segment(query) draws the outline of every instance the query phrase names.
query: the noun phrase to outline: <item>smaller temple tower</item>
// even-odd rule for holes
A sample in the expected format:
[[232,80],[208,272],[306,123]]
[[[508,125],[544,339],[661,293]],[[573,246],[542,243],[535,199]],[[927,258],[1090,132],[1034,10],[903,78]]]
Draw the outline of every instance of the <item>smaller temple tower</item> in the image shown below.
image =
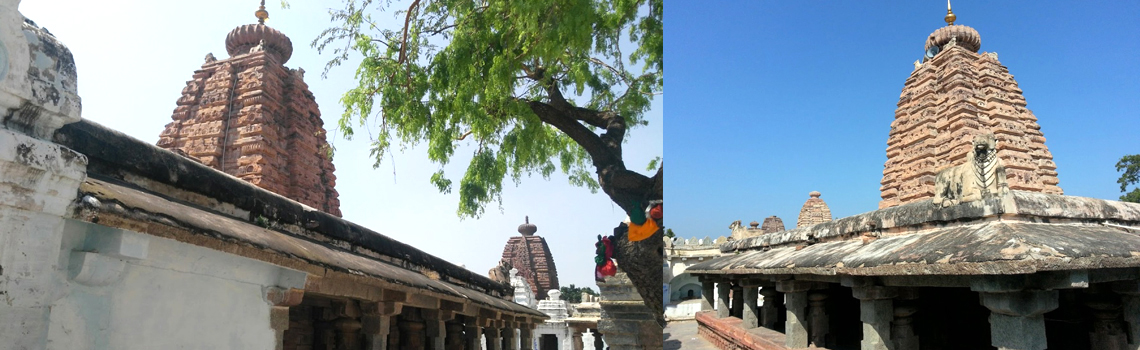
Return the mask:
[[759,227],[764,234],[784,231],[785,229],[784,223],[782,221],[779,217],[773,215],[764,219],[763,224]]
[[330,150],[315,99],[304,81],[304,70],[284,67],[293,52],[291,39],[263,23],[269,16],[263,5],[255,13],[259,22],[239,26],[228,33],[225,42],[229,58],[217,59],[210,53],[183,90],[172,117],[173,121],[166,126],[157,143],[159,147],[174,151],[263,188],[328,213],[340,216],[339,202]]
[[805,202],[800,212],[797,222],[797,228],[809,226],[825,222],[832,221],[832,216],[830,210],[826,203],[820,198],[821,193],[817,191],[813,191],[809,193],[810,198]]
[[538,300],[547,299],[549,290],[558,290],[559,286],[555,264],[548,245],[543,237],[535,235],[537,229],[536,225],[529,223],[529,217],[526,217],[525,223],[519,226],[517,231],[522,235],[510,238],[504,248],[501,259],[508,261],[512,267],[518,270],[517,275],[525,279],[528,283]]

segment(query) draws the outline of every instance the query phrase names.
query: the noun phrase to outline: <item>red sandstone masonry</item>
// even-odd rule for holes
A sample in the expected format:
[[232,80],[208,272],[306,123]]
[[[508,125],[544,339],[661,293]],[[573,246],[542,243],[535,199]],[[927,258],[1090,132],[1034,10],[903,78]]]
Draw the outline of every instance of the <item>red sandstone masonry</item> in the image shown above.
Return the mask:
[[[779,332],[762,327],[746,330],[742,328],[742,319],[731,317],[721,319],[715,318],[715,311],[705,311],[696,313],[695,318],[698,323],[698,334],[718,348],[726,350],[787,350],[785,335]],[[810,349],[827,349],[823,348],[810,347]]]
[[502,258],[510,262],[513,268],[518,269],[518,275],[526,279],[538,299],[546,299],[549,289],[558,289],[557,271],[549,248],[544,238],[532,235],[511,237],[504,248]]
[[1021,90],[1007,68],[1001,65],[996,54],[975,52],[980,44],[976,31],[964,26],[950,26],[935,32],[941,46],[951,33],[961,37],[960,44],[948,47],[913,72],[904,85],[891,127],[881,189],[880,209],[931,198],[934,194],[934,178],[938,170],[964,163],[974,134],[993,132],[998,140],[998,155],[1005,165],[1010,189],[1055,194],[1062,194],[1052,156],[1045,145],[1045,139],[1033,113],[1028,109]]
[[166,126],[157,145],[170,150],[180,149],[204,164],[327,213],[340,216],[338,194],[335,188],[335,177],[322,120],[314,97],[303,80],[303,71],[286,68],[268,51],[240,54],[224,60],[207,61],[187,84],[172,116],[173,121]]

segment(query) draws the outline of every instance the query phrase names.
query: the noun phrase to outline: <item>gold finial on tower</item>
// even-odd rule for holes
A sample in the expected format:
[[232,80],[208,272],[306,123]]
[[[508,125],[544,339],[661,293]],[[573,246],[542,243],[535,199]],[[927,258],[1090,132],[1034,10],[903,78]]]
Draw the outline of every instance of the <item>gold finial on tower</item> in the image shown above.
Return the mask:
[[944,19],[947,23],[949,25],[953,25],[954,21],[956,20],[956,16],[952,13],[951,7],[950,0],[947,0],[947,7],[948,9],[947,14]]
[[264,24],[265,19],[268,19],[268,13],[265,8],[265,1],[261,0],[259,10],[255,11],[255,15],[258,19],[258,23],[260,24]]

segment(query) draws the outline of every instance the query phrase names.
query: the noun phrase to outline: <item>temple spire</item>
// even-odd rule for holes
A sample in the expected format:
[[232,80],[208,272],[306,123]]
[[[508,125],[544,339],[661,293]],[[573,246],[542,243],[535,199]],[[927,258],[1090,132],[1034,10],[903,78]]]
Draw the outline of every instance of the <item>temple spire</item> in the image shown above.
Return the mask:
[[944,19],[947,23],[949,25],[953,25],[955,20],[956,20],[956,17],[952,12],[950,1],[951,0],[947,0],[947,14]]
[[259,8],[256,12],[255,10],[255,15],[258,19],[258,24],[264,24],[265,19],[268,19],[268,13],[266,9],[265,8],[265,1],[261,0]]

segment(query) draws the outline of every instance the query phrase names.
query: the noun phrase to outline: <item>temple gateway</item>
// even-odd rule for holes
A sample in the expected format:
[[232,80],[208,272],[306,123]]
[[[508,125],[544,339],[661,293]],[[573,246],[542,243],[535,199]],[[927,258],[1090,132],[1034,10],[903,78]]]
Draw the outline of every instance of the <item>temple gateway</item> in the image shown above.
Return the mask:
[[995,53],[979,53],[981,38],[974,28],[953,24],[955,16],[948,11],[946,27],[936,29],[926,41],[926,57],[918,62],[904,86],[889,136],[879,210],[723,243],[718,247],[724,256],[693,265],[685,271],[701,280],[703,301],[697,319],[700,334],[722,349],[758,349],[817,348],[878,350],[953,349],[1140,349],[1140,204],[1061,195],[1055,166],[1037,122],[1012,76]]

